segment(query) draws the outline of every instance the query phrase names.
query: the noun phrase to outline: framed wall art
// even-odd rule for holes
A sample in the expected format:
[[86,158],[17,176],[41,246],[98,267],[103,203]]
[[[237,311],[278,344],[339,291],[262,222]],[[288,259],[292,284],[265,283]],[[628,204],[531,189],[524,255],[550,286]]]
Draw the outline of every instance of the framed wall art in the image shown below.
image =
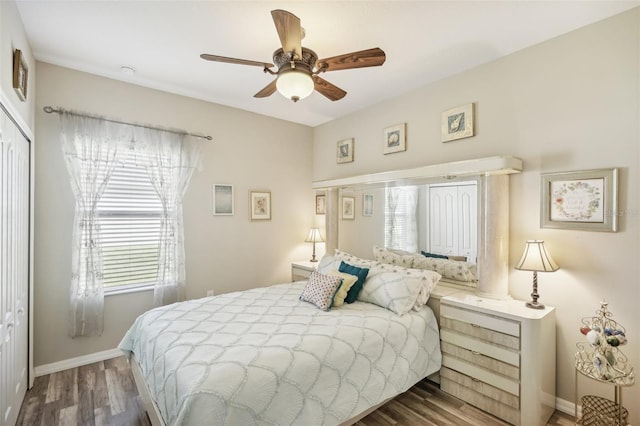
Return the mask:
[[542,174],[541,187],[541,227],[549,228],[612,232],[617,232],[617,192],[618,168]]
[[355,219],[355,197],[349,196],[342,196],[342,219],[347,220],[351,220]]
[[354,160],[354,155],[353,151],[354,145],[354,139],[350,138],[337,142],[337,155],[336,160],[338,164],[342,163],[353,162]]
[[227,184],[213,184],[213,215],[234,215],[234,206],[233,185]]
[[326,195],[324,194],[317,194],[316,197],[316,215],[324,215],[326,211]]
[[25,101],[27,97],[28,73],[28,69],[24,58],[20,49],[15,49],[13,56],[13,87],[21,101]]
[[442,113],[441,124],[441,138],[442,142],[448,142],[450,141],[474,136],[474,104],[470,103],[465,105],[450,109]]
[[252,221],[267,220],[271,220],[271,193],[264,191],[250,191],[250,210],[251,214],[250,217]]
[[401,123],[393,126],[388,127],[383,130],[383,153],[386,154],[404,151],[406,150],[406,139],[405,135],[406,125],[405,123]]
[[363,194],[363,213],[362,211],[363,216],[368,217],[373,216],[373,195],[371,194]]

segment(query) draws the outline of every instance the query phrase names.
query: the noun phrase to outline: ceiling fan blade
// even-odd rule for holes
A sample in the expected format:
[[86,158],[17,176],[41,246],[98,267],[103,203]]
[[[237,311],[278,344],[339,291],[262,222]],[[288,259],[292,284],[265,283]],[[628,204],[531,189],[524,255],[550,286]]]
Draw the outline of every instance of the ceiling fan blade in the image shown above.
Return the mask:
[[276,85],[277,79],[274,79],[274,80],[257,93],[253,96],[256,98],[262,98],[267,97],[271,95],[275,92],[277,88]]
[[332,84],[327,81],[316,75],[311,78],[313,78],[315,90],[317,91],[332,101],[341,100],[347,93],[347,92]]
[[247,60],[233,58],[215,55],[207,54],[201,54],[200,57],[205,60],[210,61],[229,63],[235,64],[257,66],[266,68],[270,68],[274,66],[273,64],[263,62]]
[[302,31],[300,21],[298,17],[286,11],[280,9],[271,11],[272,17],[284,51],[286,53],[294,52],[295,57],[298,59],[302,59],[302,51],[301,47]]
[[325,71],[331,71],[356,68],[379,66],[385,62],[386,58],[385,52],[378,48],[369,49],[336,56],[320,60],[317,61],[317,67]]

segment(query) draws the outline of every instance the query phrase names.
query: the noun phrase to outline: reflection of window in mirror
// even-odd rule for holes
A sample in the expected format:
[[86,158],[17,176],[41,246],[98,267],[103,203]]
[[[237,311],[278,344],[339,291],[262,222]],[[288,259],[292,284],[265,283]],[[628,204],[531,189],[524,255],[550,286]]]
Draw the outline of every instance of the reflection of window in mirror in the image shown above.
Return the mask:
[[417,217],[418,195],[418,186],[404,186],[400,187],[387,187],[385,190],[385,205],[384,246],[388,248],[413,252],[418,252],[418,230]]

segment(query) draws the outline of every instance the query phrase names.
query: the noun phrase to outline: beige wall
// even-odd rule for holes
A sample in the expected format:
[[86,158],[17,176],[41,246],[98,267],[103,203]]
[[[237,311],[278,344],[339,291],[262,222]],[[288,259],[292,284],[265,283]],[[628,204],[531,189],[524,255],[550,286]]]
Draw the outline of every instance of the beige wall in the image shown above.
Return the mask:
[[[116,81],[43,63],[38,63],[36,125],[37,138],[35,260],[35,362],[37,366],[114,348],[137,316],[152,306],[152,292],[107,296],[105,302],[105,331],[102,337],[69,339],[66,325],[69,294],[71,240],[74,203],[59,143],[59,117],[55,114],[44,114],[42,106],[50,105],[142,123],[148,123],[212,135],[214,142],[203,141],[203,170],[194,174],[184,200],[184,210],[187,287],[187,298],[203,297],[209,289],[222,293],[290,281],[290,261],[310,257],[311,247],[303,241],[314,220],[314,196],[310,188],[312,157],[312,130],[305,126]],[[235,192],[235,216],[212,216],[212,192],[213,183],[233,184]],[[250,222],[248,211],[250,189],[272,191],[272,221]]]
[[[319,180],[497,155],[511,155],[523,159],[525,172],[511,177],[510,228],[510,267],[515,264],[527,239],[543,239],[562,269],[557,272],[538,276],[542,303],[557,306],[557,394],[562,400],[574,401],[574,380],[573,357],[581,335],[578,331],[582,317],[593,315],[601,299],[606,299],[615,319],[626,327],[629,344],[621,348],[635,367],[640,369],[640,286],[637,279],[640,274],[640,133],[638,121],[640,114],[640,8],[631,11],[530,48],[314,129],[314,180]],[[619,233],[607,233],[544,229],[539,226],[540,192],[540,173],[619,167],[621,171],[619,194]],[[440,117],[443,110],[471,102],[476,104],[476,137],[447,143],[440,143]],[[382,155],[382,128],[401,122],[407,122],[407,152]],[[510,271],[510,294],[519,299],[528,299],[531,288],[531,272]],[[355,137],[354,163],[335,164],[335,145],[337,140]],[[624,389],[623,396],[631,413],[631,423],[640,423],[640,407],[631,401],[640,401],[640,386]],[[580,383],[580,391],[612,396],[612,388],[584,379]],[[355,222],[377,221],[361,217],[359,203]]]
[[[35,63],[15,2],[11,1],[0,1],[0,100],[18,122],[23,130],[30,136],[32,136],[34,125],[35,87]],[[28,74],[27,95],[26,101],[21,101],[13,88],[13,53],[16,48],[21,50],[29,71]]]

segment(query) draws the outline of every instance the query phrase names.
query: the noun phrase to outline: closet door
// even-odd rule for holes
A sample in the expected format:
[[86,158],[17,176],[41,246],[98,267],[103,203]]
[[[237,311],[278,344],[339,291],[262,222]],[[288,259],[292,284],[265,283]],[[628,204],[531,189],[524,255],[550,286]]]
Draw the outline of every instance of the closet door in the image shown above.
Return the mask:
[[478,220],[477,213],[477,185],[462,185],[458,187],[458,218],[459,222],[458,229],[458,255],[467,257],[467,262],[476,263],[477,259],[477,224]]
[[29,227],[29,143],[2,109],[2,116],[0,122],[0,302],[0,424],[15,424],[27,385],[28,337],[28,319]]
[[458,195],[456,186],[431,186],[429,190],[429,251],[435,253],[445,255],[456,255],[458,250]]

